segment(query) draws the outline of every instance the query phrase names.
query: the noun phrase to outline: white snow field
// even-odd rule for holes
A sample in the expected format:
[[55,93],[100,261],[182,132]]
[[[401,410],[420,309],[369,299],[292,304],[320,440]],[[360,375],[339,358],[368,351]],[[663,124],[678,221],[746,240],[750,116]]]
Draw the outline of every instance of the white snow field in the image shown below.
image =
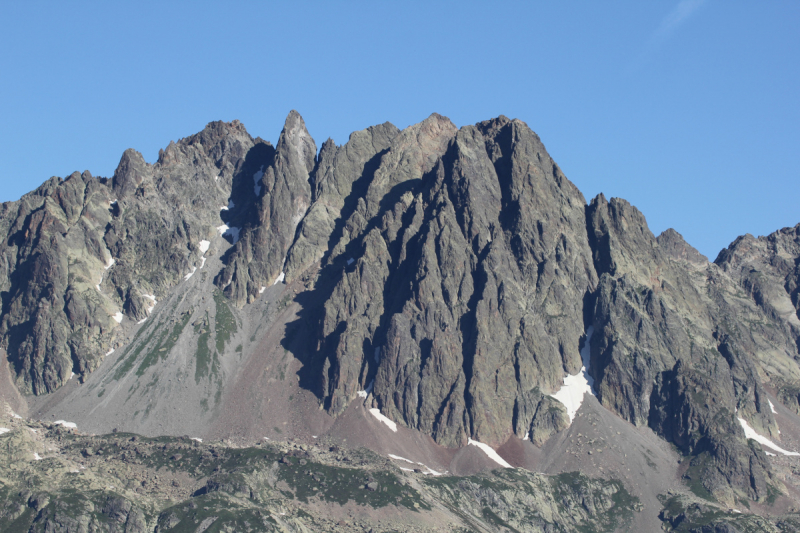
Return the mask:
[[742,418],[738,418],[739,421],[745,433],[746,438],[755,440],[764,446],[766,446],[786,456],[800,456],[800,453],[788,451],[780,447],[767,438],[760,435]]
[[580,372],[575,375],[569,375],[565,377],[563,386],[552,397],[556,399],[566,407],[571,423],[574,419],[576,413],[583,402],[585,393],[594,395],[593,386],[593,378],[588,374],[588,370],[590,363],[590,343],[593,332],[593,326],[589,326],[586,332],[586,339],[581,354],[583,365]]
[[470,438],[468,441],[468,445],[472,445],[476,446],[482,450],[488,457],[500,465],[505,468],[513,468],[510,464],[506,462],[503,458],[499,456],[495,450],[488,445],[474,440]]
[[[424,467],[428,471],[422,473],[435,476],[441,476],[443,474],[432,469],[426,465],[419,462],[415,462],[403,457],[392,454],[386,454],[392,459],[400,461],[404,461],[411,464],[415,464]],[[413,472],[413,469],[407,469],[400,466],[401,470]]]
[[393,432],[397,432],[397,428],[396,423],[386,417],[380,413],[379,409],[375,408],[368,409],[370,413],[381,422],[387,425]]
[[216,228],[220,235],[224,237],[226,236],[230,236],[234,245],[238,241],[241,228],[237,227],[230,227],[226,224],[222,224]]

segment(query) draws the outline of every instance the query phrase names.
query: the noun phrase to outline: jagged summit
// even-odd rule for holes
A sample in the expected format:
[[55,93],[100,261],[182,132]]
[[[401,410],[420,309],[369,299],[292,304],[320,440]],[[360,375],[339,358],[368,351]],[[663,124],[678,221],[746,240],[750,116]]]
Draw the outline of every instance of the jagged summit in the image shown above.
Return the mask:
[[100,432],[119,426],[138,432],[256,437],[284,425],[287,432],[343,432],[362,405],[409,435],[423,435],[443,465],[460,465],[450,452],[477,443],[517,454],[519,465],[568,432],[577,423],[557,397],[567,377],[583,372],[594,381],[589,404],[629,432],[651,431],[687,456],[689,474],[720,502],[765,501],[781,480],[764,452],[744,438],[747,430],[791,448],[797,442],[789,420],[800,413],[800,270],[800,225],[762,238],[740,237],[712,263],[670,229],[655,237],[641,212],[624,200],[598,195],[589,202],[550,157],[540,139],[524,122],[503,116],[460,128],[438,113],[401,131],[388,122],[353,133],[342,147],[329,140],[318,150],[299,113],[290,111],[276,146],[250,135],[240,122],[212,122],[201,132],[168,145],[150,165],[134,150],[126,150],[111,180],[76,173],[63,180],[55,178],[0,210],[2,315],[0,333],[14,383],[28,398],[31,411],[46,415],[64,411]]

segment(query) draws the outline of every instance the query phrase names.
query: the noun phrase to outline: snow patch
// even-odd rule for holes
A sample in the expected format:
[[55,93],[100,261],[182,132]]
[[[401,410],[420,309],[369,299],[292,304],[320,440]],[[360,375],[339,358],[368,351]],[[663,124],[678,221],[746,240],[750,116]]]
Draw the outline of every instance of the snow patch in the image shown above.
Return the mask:
[[206,258],[204,257],[201,258],[201,263],[200,268],[201,270],[204,266],[206,261]]
[[525,435],[523,439],[524,441],[528,441],[530,438],[530,431],[528,431]]
[[264,166],[261,164],[260,170],[256,172],[253,176],[254,186],[254,191],[256,196],[259,196],[262,188],[261,183],[262,178],[264,174],[263,170]]
[[590,363],[590,343],[593,333],[593,326],[589,326],[586,332],[586,340],[580,354],[582,359],[583,365],[580,372],[574,376],[569,375],[564,378],[564,383],[560,390],[550,396],[561,402],[566,408],[571,423],[574,420],[575,416],[583,401],[585,393],[595,395],[593,388],[593,378],[588,374],[588,370]]
[[[415,464],[424,467],[427,471],[423,473],[428,475],[439,476],[443,475],[443,474],[432,469],[426,465],[419,462],[415,462],[403,457],[392,454],[386,454],[392,459],[400,461],[404,461],[411,464]],[[402,467],[398,467],[402,470],[406,471],[413,472],[413,469],[407,469]]]
[[118,323],[121,323],[123,319],[123,315],[122,313],[118,311],[112,318]]
[[398,468],[402,471],[411,472],[415,471],[412,469],[401,467]]
[[146,317],[142,319],[137,322],[136,324],[139,325],[143,324],[145,321],[146,323],[147,317]]
[[63,420],[58,420],[53,423],[56,425],[60,425],[67,428],[71,428],[75,429],[77,428],[77,424],[72,422],[68,422]]
[[222,206],[220,207],[220,211],[226,211],[234,208],[235,206],[234,202],[231,200],[229,200],[229,202],[227,206]]
[[71,374],[69,380],[70,380],[75,376],[74,372],[71,372]]
[[184,278],[184,280],[189,280],[196,271],[197,269],[197,267],[192,267],[192,271],[191,272],[186,274]]
[[371,392],[373,388],[374,383],[374,379],[373,379],[366,388],[365,390],[359,391],[357,393],[358,396],[362,398],[366,399],[367,397]]
[[491,459],[505,468],[513,468],[510,464],[505,461],[495,450],[488,445],[474,440],[470,438],[468,440],[468,445],[473,445],[478,447]]
[[13,412],[12,413],[12,418],[17,419],[21,419],[23,418],[19,415]]
[[110,201],[110,205],[112,206],[117,204],[117,199],[113,199],[115,200]]
[[285,279],[285,273],[283,272],[282,271],[273,283],[273,285],[275,285],[280,282],[283,282]]
[[[110,267],[114,265],[115,261],[113,258],[109,258],[109,259],[103,269],[107,271]],[[102,284],[104,278],[104,274],[101,274],[100,279],[96,287],[98,291],[98,292],[102,292],[100,285]]]
[[196,442],[202,443],[203,441],[203,439],[199,438],[191,438],[191,440],[198,441]]
[[205,254],[208,250],[210,246],[210,241],[205,240],[201,240],[199,243],[199,249],[201,254]]
[[746,438],[755,440],[764,446],[766,446],[786,456],[800,456],[800,453],[788,451],[778,446],[767,438],[760,435],[742,418],[738,418],[739,421],[745,433]]
[[230,227],[226,224],[221,225],[216,228],[220,235],[224,237],[230,237],[234,245],[239,239],[240,228],[236,227]]
[[379,365],[381,357],[380,356],[381,352],[381,348],[376,346],[374,354],[374,359],[377,365],[378,363]]
[[393,432],[397,432],[397,428],[396,423],[386,417],[380,413],[379,409],[375,408],[368,409],[373,416],[381,422],[387,425]]
[[771,456],[775,457],[777,455],[774,453],[770,453],[772,452],[765,451],[765,453],[767,456]]
[[7,428],[1,427],[0,428],[0,435],[10,432],[11,430]]
[[266,290],[266,286],[262,286],[259,290],[259,294],[261,294]]
[[351,257],[351,258],[348,259],[347,264],[348,266],[352,265],[355,261],[355,259]]
[[105,357],[109,356],[114,353],[115,349],[113,347],[112,349],[108,351],[105,355]]
[[34,452],[33,457],[34,455],[34,460],[38,460],[36,461],[42,460],[42,457],[36,452]]
[[146,312],[149,314],[152,313],[152,312],[154,308],[157,303],[157,301],[154,295],[152,295],[144,294],[143,297],[148,299],[152,301],[152,305],[151,305],[146,308]]
[[774,407],[773,403],[768,398],[768,402],[772,413],[777,413],[777,412]]

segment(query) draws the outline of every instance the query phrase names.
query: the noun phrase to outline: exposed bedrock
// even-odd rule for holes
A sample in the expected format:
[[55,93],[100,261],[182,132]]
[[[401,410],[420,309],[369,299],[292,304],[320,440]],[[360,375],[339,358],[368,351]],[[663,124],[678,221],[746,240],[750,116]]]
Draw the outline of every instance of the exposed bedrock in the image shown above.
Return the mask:
[[635,425],[648,425],[692,456],[702,457],[703,485],[716,496],[726,501],[744,496],[755,499],[765,499],[769,467],[759,447],[748,446],[737,417],[743,418],[761,434],[778,439],[778,432],[762,382],[783,375],[775,370],[775,353],[796,373],[796,344],[786,328],[776,334],[772,319],[752,299],[744,298],[738,285],[686,244],[672,230],[655,239],[640,212],[623,200],[598,197],[587,208],[590,239],[600,280],[593,312],[592,365],[597,393],[602,404]]
[[218,276],[217,283],[227,296],[240,306],[253,301],[264,287],[273,284],[280,274],[288,250],[293,241],[296,229],[311,204],[311,188],[309,181],[315,163],[316,145],[306,129],[303,119],[296,111],[292,111],[287,118],[271,160],[257,168],[253,167],[253,192],[256,198],[254,209],[242,228],[238,240],[228,253],[225,267]]
[[392,418],[431,435],[441,443],[454,446],[466,444],[467,437],[498,445],[517,431],[521,438],[529,431],[542,391],[553,392],[559,388],[565,369],[573,374],[580,369],[579,343],[584,330],[583,297],[597,282],[587,241],[583,197],[551,160],[537,136],[522,122],[501,118],[456,130],[449,121],[436,115],[396,136],[381,162],[365,197],[350,217],[330,257],[340,272],[321,318],[322,393],[331,412],[338,413],[374,380],[374,394],[382,411]]
[[711,263],[672,229],[653,236],[641,212],[622,199],[598,196],[589,203],[552,160],[537,135],[523,122],[502,117],[459,129],[448,119],[436,114],[402,131],[387,122],[353,133],[342,147],[328,139],[318,151],[298,112],[290,112],[276,146],[250,136],[239,122],[209,124],[202,132],[169,145],[151,165],[132,149],[125,152],[112,179],[76,173],[65,179],[53,178],[18,201],[0,205],[0,294],[2,301],[0,337],[23,393],[50,393],[76,374],[83,380],[165,296],[213,255],[222,259],[222,268],[210,273],[216,285],[245,313],[266,287],[282,280],[298,290],[302,338],[285,344],[302,362],[301,385],[315,391],[323,408],[336,417],[363,391],[384,416],[455,448],[472,439],[497,447],[514,435],[540,444],[571,423],[564,406],[550,396],[582,368],[580,349],[591,325],[590,371],[600,403],[635,426],[649,426],[692,458],[706,488],[721,500],[764,499],[773,480],[759,446],[746,441],[738,417],[766,438],[781,441],[766,391],[800,414],[800,225],[763,237],[741,236]]
[[259,139],[253,140],[238,121],[210,123],[202,132],[169,145],[154,164],[148,164],[136,150],[126,150],[112,179],[94,178],[89,172],[75,173],[63,180],[55,177],[17,201],[0,205],[0,257],[0,294],[3,300],[0,334],[21,391],[40,395],[54,390],[66,382],[74,371],[80,379],[99,365],[104,355],[117,344],[123,316],[136,322],[146,318],[153,299],[160,300],[201,262],[199,242],[213,240],[220,222],[220,206],[227,206],[243,168],[268,147]]

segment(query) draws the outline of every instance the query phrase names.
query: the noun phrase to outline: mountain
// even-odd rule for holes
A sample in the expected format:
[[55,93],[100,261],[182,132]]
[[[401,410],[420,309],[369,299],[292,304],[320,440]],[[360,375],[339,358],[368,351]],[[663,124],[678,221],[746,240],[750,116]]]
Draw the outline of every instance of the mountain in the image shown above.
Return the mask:
[[600,195],[588,202],[547,153],[540,139],[524,122],[503,117],[459,128],[437,113],[403,131],[388,123],[353,133],[342,147],[328,139],[318,150],[299,113],[291,111],[276,145],[250,136],[240,122],[209,124],[202,132],[169,145],[152,165],[133,149],[125,152],[112,178],[96,178],[87,172],[49,180],[36,190],[0,208],[2,314],[0,336],[7,364],[0,369],[0,395],[12,408],[35,420],[73,420],[82,432],[190,436],[249,446],[266,438],[312,444],[322,437],[348,449],[365,447],[384,456],[409,457],[433,470],[464,476],[478,475],[501,464],[555,476],[575,471],[622,485],[638,503],[629,527],[685,527],[696,501],[712,514],[745,507],[753,517],[790,514],[800,502],[800,486],[794,478],[800,442],[800,224],[763,237],[740,236],[711,263],[673,230],[654,236],[641,212],[624,200]]

